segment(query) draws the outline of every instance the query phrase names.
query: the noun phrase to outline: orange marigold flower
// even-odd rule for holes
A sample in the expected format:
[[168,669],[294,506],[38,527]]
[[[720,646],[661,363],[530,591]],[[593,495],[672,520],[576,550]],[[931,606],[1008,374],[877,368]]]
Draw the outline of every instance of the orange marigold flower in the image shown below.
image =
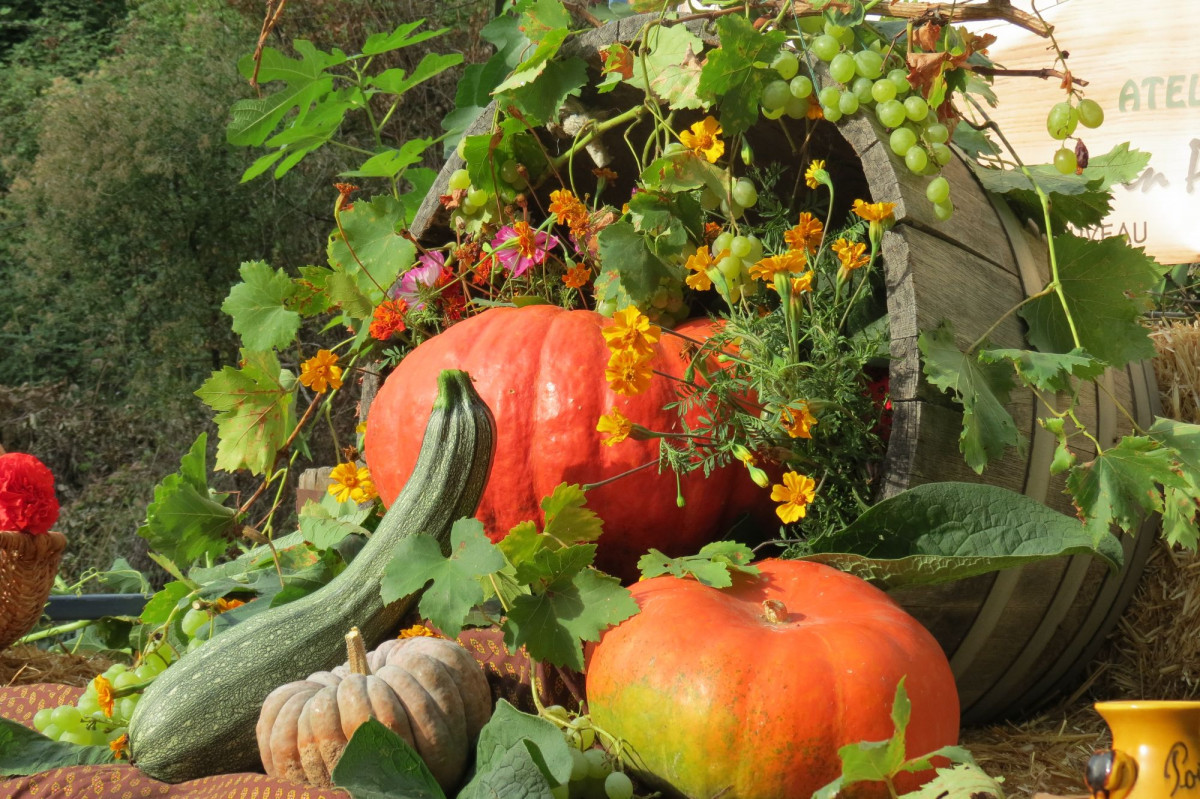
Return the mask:
[[382,302],[374,309],[372,321],[369,327],[369,335],[376,340],[385,341],[397,333],[402,332],[406,329],[405,316],[408,310],[408,303],[403,299],[389,299]]
[[246,604],[245,600],[221,597],[217,599],[213,606],[218,614],[223,613]]
[[823,223],[809,212],[802,212],[799,218],[798,224],[784,233],[784,239],[790,248],[801,250],[806,250],[810,253],[815,254],[820,245],[824,232]]
[[562,277],[564,284],[571,288],[578,289],[582,289],[587,283],[590,277],[590,270],[586,264],[580,263],[568,270]]
[[722,231],[722,224],[715,222],[706,222],[704,229],[704,234],[705,242],[711,245]]
[[322,349],[314,356],[303,363],[301,367],[300,382],[319,394],[331,388],[336,390],[342,386],[342,368],[337,365],[338,357],[330,350]]
[[108,746],[117,760],[126,759],[127,755],[128,737],[127,733],[122,733],[119,737],[109,742]]
[[781,408],[780,425],[790,437],[811,439],[811,427],[817,423],[815,416],[811,413],[806,402],[798,402]]
[[610,181],[618,180],[619,174],[613,170],[606,167],[596,167],[591,170],[593,175],[599,179]]
[[803,271],[808,263],[805,250],[790,249],[781,254],[764,258],[750,267],[749,272],[752,277],[768,283],[772,283],[776,274],[781,272],[796,273]]
[[595,429],[605,435],[601,442],[607,446],[612,446],[628,438],[632,430],[632,422],[621,413],[617,408],[613,407],[608,414],[601,415]]
[[567,225],[572,235],[579,239],[586,235],[589,219],[587,208],[571,191],[564,189],[552,191],[549,208],[558,223]]
[[822,108],[819,103],[810,102],[806,111],[806,118],[812,120],[819,120],[824,119],[824,113]]
[[782,476],[783,483],[772,485],[771,500],[781,503],[776,509],[777,516],[786,524],[792,523],[797,521],[805,516],[809,505],[815,497],[815,481],[811,478],[793,471],[789,471]]
[[340,503],[349,500],[359,503],[371,501],[377,496],[377,492],[367,467],[360,467],[351,461],[339,464],[333,468],[330,474],[330,483],[328,490]]
[[99,675],[92,681],[96,692],[98,705],[107,717],[111,718],[113,714],[115,697],[113,686],[105,676]]
[[839,279],[843,280],[854,270],[866,265],[870,259],[866,252],[866,244],[852,242],[844,238],[839,238],[831,247],[841,263],[839,271]]
[[797,296],[802,293],[812,291],[812,283],[814,276],[813,272],[809,270],[791,279],[790,286],[791,292],[793,296]]
[[614,352],[632,350],[641,358],[650,357],[654,351],[654,344],[658,342],[661,335],[661,328],[650,323],[650,319],[634,306],[630,305],[616,312],[612,318],[612,323],[600,330],[610,350]]
[[712,266],[713,260],[707,247],[701,247],[685,261],[686,268],[692,272],[685,277],[685,284],[698,291],[705,291],[711,289],[712,285],[711,278],[708,273],[708,269]]
[[401,631],[397,637],[401,639],[420,637],[440,637],[437,632],[427,626],[420,624],[415,624]]
[[689,149],[705,158],[710,163],[715,163],[724,152],[725,144],[719,137],[722,129],[718,121],[710,115],[703,120],[695,123],[686,131],[680,132],[680,141]]
[[653,371],[648,358],[644,358],[634,349],[621,349],[611,356],[605,371],[605,377],[614,392],[624,395],[638,395],[648,388],[653,375]]
[[855,199],[852,210],[860,217],[868,221],[875,222],[881,222],[892,219],[895,207],[895,203],[880,202],[874,203],[868,203],[861,199]]
[[822,183],[822,178],[828,179],[828,175],[825,169],[825,161],[821,159],[814,159],[810,164],[805,173],[805,181],[807,186],[811,189],[817,189]]

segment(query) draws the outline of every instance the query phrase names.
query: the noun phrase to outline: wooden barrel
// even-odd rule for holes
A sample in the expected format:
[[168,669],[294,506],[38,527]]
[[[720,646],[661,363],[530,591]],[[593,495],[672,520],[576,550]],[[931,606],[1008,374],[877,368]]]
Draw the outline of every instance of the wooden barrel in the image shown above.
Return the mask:
[[[854,198],[895,203],[897,224],[885,234],[882,246],[891,334],[892,433],[877,496],[883,498],[927,481],[985,482],[1021,492],[1065,513],[1074,515],[1062,476],[1049,476],[1055,440],[1035,423],[1039,410],[1030,391],[1015,391],[1008,408],[1030,445],[1025,455],[1012,451],[977,476],[965,463],[958,447],[962,410],[923,380],[917,344],[918,334],[950,320],[961,347],[969,346],[1009,309],[1048,282],[1048,263],[1043,242],[1020,225],[1001,201],[988,195],[958,157],[944,168],[957,211],[948,222],[936,222],[923,190],[927,179],[912,175],[881,138],[875,121],[859,113],[834,125],[822,122],[809,142],[811,156],[825,158],[836,187],[835,218],[843,218]],[[892,595],[931,630],[947,652],[956,678],[966,724],[1028,712],[1075,683],[1130,599],[1153,542],[1156,525],[1148,522],[1135,538],[1125,537],[1126,566],[1116,574],[1092,556],[1063,557],[936,587],[895,591]],[[1147,365],[1135,364],[1083,387],[1078,415],[1106,448],[1132,429],[1113,398],[1146,427],[1158,407],[1153,375]],[[635,41],[650,16],[623,19],[573,40],[571,51],[585,59],[594,76],[600,68],[599,51],[613,43]],[[447,216],[437,201],[462,159],[452,156],[417,214],[412,232],[432,244],[448,240]],[[802,132],[798,122],[790,133],[775,124],[759,124],[746,135],[757,154],[790,153],[789,135]],[[1013,314],[989,335],[995,347],[1027,348],[1022,322]],[[582,104],[599,116],[638,100],[619,89],[607,95],[583,94]],[[633,164],[618,162],[625,148],[617,133],[611,149],[618,175],[637,174]],[[484,111],[467,133],[488,132],[495,106]],[[1081,462],[1092,456],[1082,438],[1073,441]],[[712,45],[716,41],[695,22],[688,25]]]

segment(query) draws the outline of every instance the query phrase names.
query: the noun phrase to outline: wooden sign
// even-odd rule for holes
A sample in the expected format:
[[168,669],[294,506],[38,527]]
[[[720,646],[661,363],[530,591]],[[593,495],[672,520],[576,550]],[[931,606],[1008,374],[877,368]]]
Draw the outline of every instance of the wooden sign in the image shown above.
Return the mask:
[[[1092,155],[1104,154],[1122,142],[1152,155],[1149,166],[1134,182],[1114,189],[1114,209],[1100,227],[1086,233],[1095,236],[1127,235],[1132,243],[1165,264],[1200,262],[1200,64],[1192,34],[1200,28],[1200,3],[1195,0],[1158,0],[1131,5],[1127,0],[1063,0],[1036,4],[1046,22],[1054,26],[1058,45],[1070,54],[1066,62],[1073,75],[1087,81],[1082,95],[1100,103],[1106,113],[1104,123],[1095,130],[1079,127],[1074,135],[1082,138]],[[1026,164],[1048,164],[1060,145],[1046,131],[1046,116],[1053,105],[1067,98],[1059,80],[1022,77],[997,77],[995,87],[1001,106],[989,111]],[[1011,69],[1036,69],[1053,65],[1054,55],[1048,40],[1010,25],[977,25],[974,29],[998,35],[988,53],[998,65]],[[1015,0],[1014,5],[1030,11],[1030,0]]]

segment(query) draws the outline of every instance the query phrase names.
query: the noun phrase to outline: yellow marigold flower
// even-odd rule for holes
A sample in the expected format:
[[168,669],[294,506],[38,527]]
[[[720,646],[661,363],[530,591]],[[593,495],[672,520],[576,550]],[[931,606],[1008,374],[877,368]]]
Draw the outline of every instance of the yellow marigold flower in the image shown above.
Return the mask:
[[601,442],[607,446],[612,446],[627,439],[632,431],[633,423],[614,406],[608,414],[601,415],[595,429],[605,435]]
[[870,259],[866,252],[866,244],[852,242],[844,238],[839,238],[831,247],[841,263],[839,271],[839,279],[844,279],[852,271],[866,265]]
[[873,222],[881,222],[892,219],[895,207],[894,203],[879,202],[877,203],[868,203],[861,199],[855,199],[853,206],[853,212],[863,219]]
[[650,323],[649,318],[638,310],[636,306],[630,305],[616,312],[612,319],[612,323],[601,330],[610,351],[632,350],[640,357],[648,357],[654,353],[654,344],[658,342],[661,335],[661,328]]
[[441,637],[433,630],[427,626],[420,624],[416,624],[401,631],[397,637],[401,639],[420,637]]
[[701,247],[685,261],[685,267],[692,272],[685,277],[685,284],[698,291],[705,291],[711,289],[712,285],[711,278],[708,274],[708,269],[712,266],[713,260],[707,247]]
[[109,747],[118,761],[127,757],[128,734],[122,733],[119,737],[108,743]]
[[328,492],[334,495],[339,502],[343,502],[348,499],[359,503],[371,501],[378,495],[367,467],[359,467],[354,462],[339,463],[331,470]]
[[782,476],[783,483],[772,485],[771,499],[781,504],[775,509],[778,516],[786,525],[797,521],[805,516],[809,505],[815,497],[815,481],[811,478],[793,471],[789,471]]
[[814,159],[810,164],[805,173],[805,181],[807,186],[811,189],[817,189],[821,184],[821,177],[827,177],[825,170],[825,161],[821,159]]
[[636,395],[645,391],[649,386],[653,373],[649,360],[640,356],[638,352],[631,349],[622,349],[612,354],[605,371],[605,377],[614,392],[625,395]]
[[807,264],[807,259],[805,251],[792,249],[775,256],[770,256],[762,259],[750,267],[750,275],[769,284],[773,283],[775,275],[782,272],[793,273],[801,272]]
[[113,687],[109,680],[102,675],[98,675],[93,681],[96,692],[98,704],[105,716],[111,718],[113,714],[115,697]]
[[710,163],[715,163],[724,152],[725,144],[719,137],[722,129],[718,121],[710,115],[703,120],[692,125],[689,130],[680,133],[680,140],[687,148],[704,157]]
[[812,291],[812,283],[814,276],[813,272],[809,270],[796,277],[792,278],[790,288],[793,296],[797,296],[802,293]]
[[337,365],[338,357],[331,350],[321,349],[315,356],[303,362],[299,379],[301,383],[319,394],[324,392],[330,388],[339,389],[342,384],[342,368]]
[[780,424],[790,437],[811,439],[811,427],[818,422],[810,411],[806,402],[798,402],[781,408]]
[[805,250],[811,254],[816,254],[824,233],[823,223],[807,211],[800,214],[799,223],[784,234],[784,239],[790,248],[801,250]]

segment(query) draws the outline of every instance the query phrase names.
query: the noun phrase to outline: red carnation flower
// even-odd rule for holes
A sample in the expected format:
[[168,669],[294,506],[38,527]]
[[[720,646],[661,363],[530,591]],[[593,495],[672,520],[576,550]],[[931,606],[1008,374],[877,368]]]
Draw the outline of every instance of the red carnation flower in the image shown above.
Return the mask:
[[39,535],[47,533],[59,517],[59,504],[55,494],[54,477],[50,469],[34,456],[22,453],[7,453],[0,456],[0,530]]

